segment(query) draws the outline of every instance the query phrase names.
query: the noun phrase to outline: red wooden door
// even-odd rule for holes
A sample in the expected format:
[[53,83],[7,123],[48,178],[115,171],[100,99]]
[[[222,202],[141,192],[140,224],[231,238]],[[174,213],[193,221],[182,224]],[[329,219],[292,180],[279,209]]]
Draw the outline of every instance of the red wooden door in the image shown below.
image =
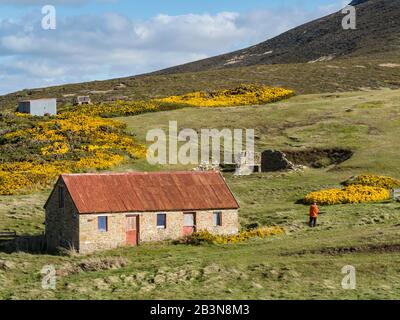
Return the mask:
[[129,245],[133,246],[137,246],[139,241],[139,217],[137,216],[128,216],[126,219],[126,243]]
[[195,213],[184,213],[184,218],[183,233],[184,235],[188,235],[191,234],[196,231],[196,218]]

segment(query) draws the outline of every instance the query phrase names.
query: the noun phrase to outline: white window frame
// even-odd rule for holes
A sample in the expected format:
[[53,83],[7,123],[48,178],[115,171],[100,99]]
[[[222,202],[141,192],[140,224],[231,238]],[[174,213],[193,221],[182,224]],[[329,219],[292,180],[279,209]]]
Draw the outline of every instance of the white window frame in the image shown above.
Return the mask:
[[[216,227],[222,227],[223,223],[223,215],[222,211],[214,211],[213,214],[213,226]],[[217,215],[219,215],[219,220],[220,224],[216,223],[218,222],[218,217],[216,220],[215,217]]]

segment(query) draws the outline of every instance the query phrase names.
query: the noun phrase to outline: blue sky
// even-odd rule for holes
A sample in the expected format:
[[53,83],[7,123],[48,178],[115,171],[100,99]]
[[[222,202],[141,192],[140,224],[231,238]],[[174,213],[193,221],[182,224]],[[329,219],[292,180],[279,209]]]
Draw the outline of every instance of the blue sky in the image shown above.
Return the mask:
[[56,1],[41,1],[7,0],[5,1],[0,1],[0,4],[5,3],[2,7],[1,14],[3,16],[13,17],[17,18],[30,10],[34,10],[44,4],[55,4],[60,10],[59,14],[66,15],[75,15],[84,13],[97,14],[108,12],[113,12],[126,15],[132,18],[142,19],[146,19],[160,13],[172,15],[180,15],[190,13],[216,13],[224,11],[241,12],[266,9],[275,9],[291,7],[302,8],[307,10],[311,10],[317,7],[330,6],[334,5],[343,1],[321,0],[216,0],[150,0],[146,1],[140,0],[108,0],[92,1],[88,0]]
[[[127,76],[152,71],[238,49],[266,40],[300,24],[336,11],[346,4],[345,0],[202,0],[45,0],[0,0],[0,94],[27,88]],[[56,8],[57,30],[42,30],[41,25],[42,14],[41,9],[44,4],[53,4]]]

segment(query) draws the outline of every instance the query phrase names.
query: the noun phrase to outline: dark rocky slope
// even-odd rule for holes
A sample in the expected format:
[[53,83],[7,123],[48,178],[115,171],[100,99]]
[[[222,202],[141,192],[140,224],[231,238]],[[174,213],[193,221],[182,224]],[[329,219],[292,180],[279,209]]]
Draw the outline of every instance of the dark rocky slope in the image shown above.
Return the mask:
[[202,71],[206,70],[269,64],[277,64],[300,63],[318,61],[328,61],[338,57],[349,56],[361,56],[383,52],[400,50],[400,0],[355,0],[350,4],[357,5],[357,30],[345,30],[341,27],[344,14],[338,12],[333,14],[305,24],[282,34],[274,38],[248,48],[234,52],[166,69],[156,72],[156,74],[165,74]]

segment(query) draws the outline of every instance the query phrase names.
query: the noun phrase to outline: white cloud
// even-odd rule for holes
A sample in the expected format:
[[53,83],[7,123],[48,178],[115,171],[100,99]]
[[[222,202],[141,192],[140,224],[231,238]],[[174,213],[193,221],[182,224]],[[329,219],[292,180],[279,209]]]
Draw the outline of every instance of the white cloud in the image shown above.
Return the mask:
[[27,87],[48,85],[134,75],[200,59],[241,48],[262,41],[307,21],[333,11],[331,8],[318,8],[313,12],[308,12],[294,8],[289,8],[281,12],[271,11],[261,11],[244,14],[225,12],[213,15],[207,14],[192,14],[173,16],[161,14],[145,21],[136,21],[117,14],[111,13],[99,16],[89,15],[59,19],[56,30],[42,31],[39,21],[26,23],[29,19],[18,21],[7,19],[0,20],[0,94]]

